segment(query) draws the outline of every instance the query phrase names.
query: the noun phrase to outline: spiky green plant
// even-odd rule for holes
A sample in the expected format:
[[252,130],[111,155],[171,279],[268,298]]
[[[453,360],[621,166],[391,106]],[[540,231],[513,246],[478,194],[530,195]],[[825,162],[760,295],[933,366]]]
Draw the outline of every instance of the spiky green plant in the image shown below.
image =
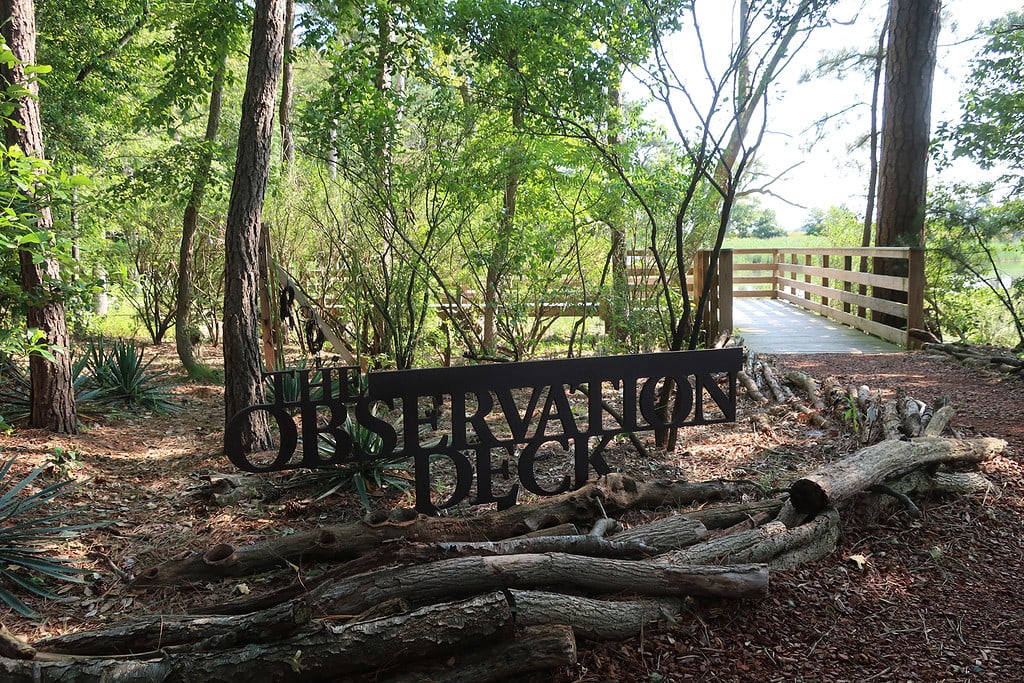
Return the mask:
[[101,339],[90,342],[87,365],[95,391],[90,399],[98,403],[120,405],[130,408],[141,408],[164,414],[179,412],[180,408],[171,401],[169,394],[154,384],[152,380],[168,372],[164,370],[154,372],[149,369],[155,358],[144,362],[144,349],[139,348],[134,341],[127,342],[120,340],[115,341],[112,348],[107,349]]
[[[68,566],[69,559],[49,556],[43,546],[56,540],[75,536],[80,530],[98,527],[103,523],[96,523],[62,526],[59,521],[80,511],[69,509],[54,513],[47,512],[46,505],[75,485],[67,479],[47,486],[32,494],[24,495],[25,490],[48,466],[42,464],[0,495],[0,594],[0,599],[22,615],[33,618],[39,616],[7,587],[17,587],[44,598],[53,599],[58,597],[44,585],[49,580],[82,583],[86,570]],[[0,485],[7,478],[15,459],[11,458],[0,467]]]
[[[379,459],[363,459],[342,465],[320,468],[297,474],[291,479],[290,486],[315,486],[319,491],[314,500],[319,501],[343,490],[355,490],[365,511],[370,509],[369,491],[387,488],[401,492],[411,490],[414,478],[408,458],[385,458]],[[379,434],[366,428],[354,420],[350,413],[341,427],[352,438],[353,452],[364,457],[380,455],[383,447],[383,441]],[[335,441],[328,435],[322,435],[318,447],[320,451],[328,455],[334,453]],[[377,406],[373,406],[372,415],[377,416]]]

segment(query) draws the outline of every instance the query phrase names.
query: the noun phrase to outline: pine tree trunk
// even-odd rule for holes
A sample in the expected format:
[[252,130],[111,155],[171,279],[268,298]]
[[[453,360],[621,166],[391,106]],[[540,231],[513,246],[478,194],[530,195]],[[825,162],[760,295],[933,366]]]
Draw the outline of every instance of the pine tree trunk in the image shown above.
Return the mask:
[[[263,402],[261,349],[259,341],[258,253],[263,201],[269,173],[275,99],[283,56],[285,0],[257,0],[248,73],[243,103],[235,170],[226,228],[224,340],[226,422],[243,409]],[[248,451],[262,450],[269,445],[269,427],[265,411],[251,412],[241,430],[241,446]]]
[[[21,286],[28,298],[27,327],[37,329],[45,335],[46,343],[60,350],[51,361],[38,354],[30,355],[31,399],[30,426],[57,432],[77,433],[77,418],[74,399],[69,336],[63,303],[50,283],[60,280],[59,265],[55,259],[49,258],[37,263],[30,248],[23,248],[19,253]],[[44,153],[37,84],[26,76],[24,67],[36,64],[36,36],[34,6],[32,0],[3,0],[0,5],[3,36],[18,62],[2,68],[2,75],[8,83],[24,85],[30,94],[18,100],[18,105],[9,116],[11,123],[5,127],[6,145],[19,147],[28,156],[42,159]],[[37,230],[48,231],[53,225],[49,206],[35,206]]]
[[[930,133],[931,94],[940,24],[941,0],[890,0],[888,22],[888,45],[882,126],[882,143],[876,239],[876,246],[924,246],[926,183]],[[874,259],[873,269],[876,274],[907,277],[906,260]],[[878,298],[906,302],[905,293],[875,287],[873,294]],[[902,319],[876,312],[873,317],[876,321],[902,327]]]

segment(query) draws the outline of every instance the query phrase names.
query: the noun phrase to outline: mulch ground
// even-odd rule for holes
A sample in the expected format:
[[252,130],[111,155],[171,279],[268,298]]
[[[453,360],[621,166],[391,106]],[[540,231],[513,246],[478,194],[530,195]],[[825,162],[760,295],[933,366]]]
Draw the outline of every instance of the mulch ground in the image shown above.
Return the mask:
[[[1004,438],[1010,447],[982,469],[1001,491],[991,497],[920,501],[922,516],[915,520],[902,511],[883,519],[862,519],[846,514],[838,551],[824,560],[772,575],[769,598],[755,602],[695,601],[686,617],[621,643],[581,643],[578,665],[555,676],[558,681],[1023,681],[1024,575],[1024,383],[918,354],[781,356],[770,359],[780,368],[800,370],[819,380],[832,375],[845,385],[864,385],[892,396],[898,388],[928,404],[947,397],[958,412],[952,427],[959,436],[983,435]],[[87,583],[63,586],[61,601],[27,600],[44,618],[32,621],[0,607],[0,623],[27,640],[100,626],[136,614],[180,612],[281,585],[282,577],[263,577],[162,589],[141,589],[130,584],[133,575],[184,550],[201,551],[221,541],[240,546],[271,535],[354,519],[363,514],[356,498],[346,491],[317,502],[307,488],[286,489],[289,474],[268,475],[280,496],[221,508],[196,495],[204,486],[203,475],[233,470],[220,451],[223,420],[221,388],[177,379],[172,388],[185,412],[174,416],[136,415],[88,420],[82,434],[69,438],[26,429],[0,438],[3,457],[18,456],[12,478],[60,454],[75,454],[67,468],[73,478],[90,482],[59,501],[59,505],[84,506],[74,521],[106,520],[111,525],[84,533],[60,550],[94,572]],[[635,478],[675,477],[693,480],[752,478],[768,487],[791,481],[803,472],[858,448],[855,434],[812,428],[798,413],[774,406],[765,419],[753,419],[762,409],[741,396],[737,423],[685,429],[677,451],[642,459],[624,449],[619,466]],[[411,504],[408,495],[376,492],[372,503],[384,508]],[[170,346],[156,350],[169,367],[175,364]]]

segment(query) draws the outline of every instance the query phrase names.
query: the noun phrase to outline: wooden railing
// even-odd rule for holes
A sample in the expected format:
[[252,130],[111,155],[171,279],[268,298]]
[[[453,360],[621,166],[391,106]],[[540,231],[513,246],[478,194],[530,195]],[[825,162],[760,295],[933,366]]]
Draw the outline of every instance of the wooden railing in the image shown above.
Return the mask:
[[[924,250],[919,248],[878,248],[724,249],[720,276],[724,290],[728,275],[731,282],[731,294],[735,297],[764,297],[781,299],[833,320],[911,349],[917,344],[907,331],[923,327]],[[877,275],[872,272],[875,259],[889,259],[903,262],[896,272],[905,272],[906,276]],[[905,303],[875,296],[878,289],[901,292]],[[874,319],[873,313],[882,313],[903,321],[898,325],[889,325]],[[727,317],[731,323],[731,310]]]
[[[924,250],[908,248],[802,248],[798,249],[723,249],[719,256],[718,267],[702,317],[702,326],[709,344],[733,328],[733,297],[757,297],[782,299],[830,319],[908,348],[917,346],[907,330],[923,328]],[[634,296],[656,296],[661,282],[653,262],[645,252],[630,252],[628,262],[629,287]],[[551,301],[535,305],[532,315],[548,317],[594,315],[604,316],[608,312],[597,302],[582,302],[570,296],[561,301],[553,296]],[[711,257],[710,249],[696,253],[691,271],[687,273],[687,286],[691,301],[697,303],[704,288]],[[476,317],[471,296],[445,305],[440,312],[443,317]],[[871,272],[875,258],[900,260],[905,277],[878,275]],[[876,289],[886,289],[904,293],[906,304],[875,296]],[[899,319],[903,324],[892,326],[873,319],[873,313],[884,313]],[[667,274],[673,286],[678,286],[678,273],[673,270]]]

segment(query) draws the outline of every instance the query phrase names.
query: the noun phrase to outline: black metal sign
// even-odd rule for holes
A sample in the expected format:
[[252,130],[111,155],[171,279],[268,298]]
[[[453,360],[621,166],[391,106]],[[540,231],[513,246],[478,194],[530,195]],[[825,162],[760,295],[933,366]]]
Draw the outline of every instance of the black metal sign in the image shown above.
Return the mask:
[[[734,421],[736,409],[736,377],[742,366],[742,349],[725,349],[539,361],[490,365],[377,372],[363,376],[353,367],[290,370],[266,374],[273,403],[252,406],[233,416],[225,432],[225,453],[234,465],[245,471],[260,472],[341,465],[369,460],[407,458],[414,463],[416,508],[429,515],[469,498],[475,480],[475,504],[496,502],[501,509],[515,504],[521,488],[540,496],[553,495],[584,486],[592,468],[599,476],[612,471],[602,455],[616,436],[640,431]],[[270,462],[253,462],[242,448],[241,427],[247,414],[267,410],[279,430],[279,452]],[[455,486],[445,501],[432,501],[432,467],[446,467]],[[563,475],[557,482],[543,481],[536,473],[536,463],[553,455],[566,459]],[[666,411],[658,410],[659,386],[667,380],[677,383],[676,402]],[[495,493],[495,475],[511,480],[510,462],[514,465],[517,483],[506,484],[507,490]],[[609,406],[622,413],[613,418]],[[295,457],[301,441],[301,459]]]

